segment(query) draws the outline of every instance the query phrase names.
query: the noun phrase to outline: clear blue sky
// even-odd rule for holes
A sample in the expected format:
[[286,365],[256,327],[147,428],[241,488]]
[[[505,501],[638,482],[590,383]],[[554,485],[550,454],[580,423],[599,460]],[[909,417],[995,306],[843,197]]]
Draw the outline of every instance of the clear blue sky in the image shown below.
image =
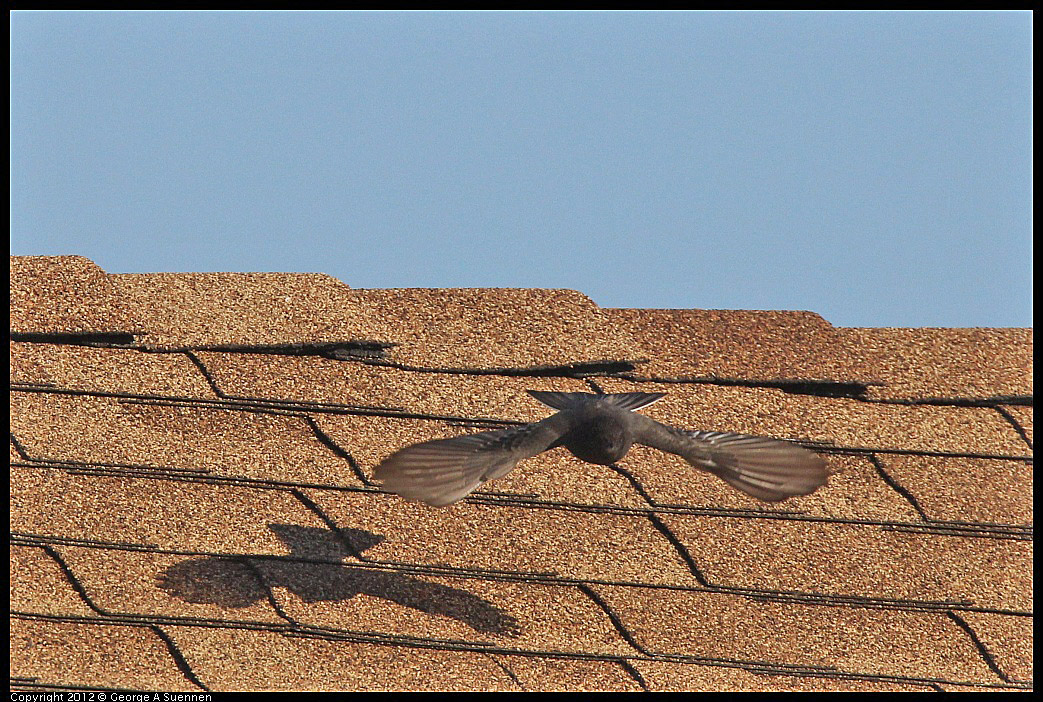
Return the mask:
[[11,253],[22,255],[84,254],[110,272],[231,271],[324,272],[356,287],[565,287],[580,290],[605,307],[808,309],[839,326],[1031,326],[1031,16],[1028,12],[900,13],[187,13],[25,12],[11,15]]

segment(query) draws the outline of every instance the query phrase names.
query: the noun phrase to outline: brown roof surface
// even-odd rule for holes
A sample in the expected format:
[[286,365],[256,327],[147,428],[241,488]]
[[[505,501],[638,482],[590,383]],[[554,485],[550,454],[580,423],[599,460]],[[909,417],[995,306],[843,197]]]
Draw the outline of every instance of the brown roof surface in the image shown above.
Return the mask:
[[[495,289],[359,290],[320,274],[108,274],[81,257],[12,257],[11,529],[12,689],[169,691],[244,690],[1027,690],[1032,677],[1032,331],[1028,329],[841,329],[810,312],[603,309],[575,291]],[[562,450],[546,452],[452,507],[433,508],[384,493],[369,479],[377,462],[403,444],[540,419],[547,411],[525,394],[527,389],[669,393],[645,413],[675,426],[770,435],[797,440],[825,454],[835,474],[825,489],[780,504],[758,503],[669,455],[638,446],[615,467],[581,463]]]

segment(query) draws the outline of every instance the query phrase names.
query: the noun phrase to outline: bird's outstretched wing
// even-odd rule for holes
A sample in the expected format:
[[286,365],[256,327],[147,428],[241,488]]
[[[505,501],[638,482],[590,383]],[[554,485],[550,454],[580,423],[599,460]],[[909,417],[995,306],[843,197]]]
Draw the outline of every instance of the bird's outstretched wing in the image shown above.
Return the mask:
[[570,427],[570,420],[560,412],[541,421],[507,429],[470,434],[448,439],[423,442],[403,448],[385,459],[375,470],[374,477],[382,482],[384,488],[406,498],[418,500],[433,506],[445,506],[459,501],[483,483],[506,474],[523,459],[534,456],[551,447]]
[[715,474],[736,488],[762,501],[775,502],[795,496],[810,494],[827,482],[828,474],[825,460],[817,454],[793,443],[776,439],[738,434],[703,431],[686,431],[665,425],[643,416],[633,414],[634,442],[681,456],[692,465]]

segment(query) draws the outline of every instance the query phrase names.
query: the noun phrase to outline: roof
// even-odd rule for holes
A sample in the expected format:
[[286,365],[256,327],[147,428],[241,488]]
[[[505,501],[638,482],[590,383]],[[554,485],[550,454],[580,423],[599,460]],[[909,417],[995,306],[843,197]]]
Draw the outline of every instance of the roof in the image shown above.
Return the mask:
[[[18,690],[208,691],[231,690],[1029,690],[1032,677],[1032,329],[844,329],[810,312],[604,309],[576,291],[531,289],[354,289],[324,274],[109,274],[84,257],[11,258],[11,687]],[[795,440],[823,453],[835,474],[818,493],[775,504],[759,503],[672,456],[638,446],[614,467],[581,463],[561,449],[542,454],[456,505],[436,509],[382,492],[369,477],[379,460],[407,443],[541,419],[546,412],[523,391],[667,392],[645,414],[677,427],[770,435]]]

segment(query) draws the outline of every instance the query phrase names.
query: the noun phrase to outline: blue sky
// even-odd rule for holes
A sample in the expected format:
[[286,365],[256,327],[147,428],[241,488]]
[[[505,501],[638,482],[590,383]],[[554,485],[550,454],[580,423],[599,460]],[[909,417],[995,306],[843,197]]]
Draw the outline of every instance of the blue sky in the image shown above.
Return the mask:
[[110,272],[269,271],[329,273],[354,287],[562,287],[580,290],[605,307],[808,309],[839,326],[1031,326],[1031,16],[1028,12],[860,13],[355,13],[25,12],[11,14],[11,254],[84,254]]

